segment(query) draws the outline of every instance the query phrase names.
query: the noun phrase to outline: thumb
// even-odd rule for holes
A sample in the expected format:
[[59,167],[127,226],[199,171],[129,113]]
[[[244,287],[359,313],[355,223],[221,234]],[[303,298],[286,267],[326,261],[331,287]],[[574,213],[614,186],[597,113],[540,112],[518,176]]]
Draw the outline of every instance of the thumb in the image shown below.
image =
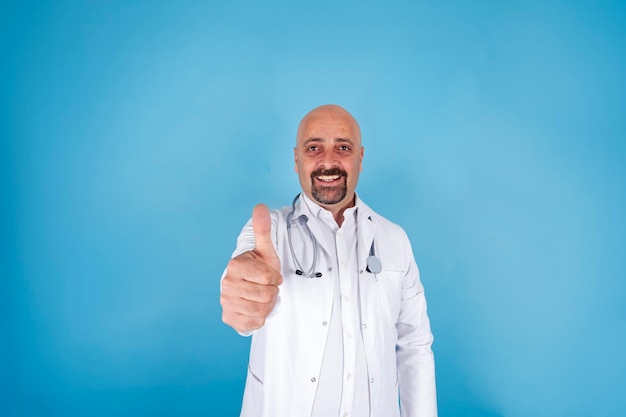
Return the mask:
[[255,251],[276,270],[280,272],[280,262],[272,242],[271,235],[271,221],[269,209],[265,204],[259,204],[254,207],[252,215],[252,223],[255,239]]

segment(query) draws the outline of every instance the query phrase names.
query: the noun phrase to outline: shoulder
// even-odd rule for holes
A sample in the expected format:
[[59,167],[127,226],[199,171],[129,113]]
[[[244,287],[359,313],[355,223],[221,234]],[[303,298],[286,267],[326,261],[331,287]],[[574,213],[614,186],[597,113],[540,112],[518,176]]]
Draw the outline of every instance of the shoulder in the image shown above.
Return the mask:
[[402,227],[370,209],[366,205],[363,211],[363,215],[372,222],[375,229],[374,236],[374,244],[376,252],[376,256],[380,259],[383,265],[383,269],[387,271],[399,271],[405,273],[411,270],[414,263],[414,257],[409,239],[406,232]]
[[382,233],[387,234],[391,237],[399,239],[408,239],[405,230],[399,225],[389,220],[383,216],[379,214],[373,210],[361,200],[360,203],[366,217],[370,219],[376,226],[376,233]]

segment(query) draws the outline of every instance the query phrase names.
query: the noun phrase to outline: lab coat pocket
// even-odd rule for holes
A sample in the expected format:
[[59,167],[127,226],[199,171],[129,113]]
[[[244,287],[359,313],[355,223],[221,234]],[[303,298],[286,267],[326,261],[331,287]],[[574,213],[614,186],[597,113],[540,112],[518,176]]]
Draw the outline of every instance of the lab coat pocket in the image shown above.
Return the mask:
[[399,314],[401,295],[401,285],[404,274],[404,271],[394,270],[384,270],[377,274],[376,277],[381,312],[384,318],[390,320],[389,324],[395,324],[397,318]]
[[259,410],[263,410],[264,400],[264,385],[262,380],[252,370],[250,366],[248,366],[248,370],[242,407],[241,416],[258,416]]

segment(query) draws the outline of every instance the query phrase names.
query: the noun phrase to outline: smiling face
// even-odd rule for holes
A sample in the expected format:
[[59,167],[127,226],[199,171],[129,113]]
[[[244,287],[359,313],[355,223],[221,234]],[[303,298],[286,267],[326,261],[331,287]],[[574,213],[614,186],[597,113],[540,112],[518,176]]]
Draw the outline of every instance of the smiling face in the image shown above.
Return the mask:
[[343,108],[333,105],[325,105],[315,109],[305,116],[301,122],[298,131],[297,143],[294,149],[295,169],[299,176],[300,183],[305,195],[333,213],[335,217],[345,209],[354,205],[354,195],[359,175],[362,168],[363,149],[361,145],[360,130],[356,120]]

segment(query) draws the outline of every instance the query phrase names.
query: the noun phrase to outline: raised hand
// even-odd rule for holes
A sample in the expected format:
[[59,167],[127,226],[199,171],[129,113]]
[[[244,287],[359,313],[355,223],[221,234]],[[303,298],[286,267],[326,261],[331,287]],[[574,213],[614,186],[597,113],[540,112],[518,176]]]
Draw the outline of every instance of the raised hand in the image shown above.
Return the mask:
[[252,215],[252,222],[255,239],[255,249],[244,253],[233,258],[229,261],[226,274],[221,284],[222,288],[220,300],[223,311],[222,320],[239,332],[245,332],[257,329],[263,326],[267,316],[272,310],[276,302],[279,291],[278,287],[282,282],[283,278],[280,272],[280,261],[272,243],[271,234],[271,222],[269,210],[266,205],[260,204],[254,207]]

